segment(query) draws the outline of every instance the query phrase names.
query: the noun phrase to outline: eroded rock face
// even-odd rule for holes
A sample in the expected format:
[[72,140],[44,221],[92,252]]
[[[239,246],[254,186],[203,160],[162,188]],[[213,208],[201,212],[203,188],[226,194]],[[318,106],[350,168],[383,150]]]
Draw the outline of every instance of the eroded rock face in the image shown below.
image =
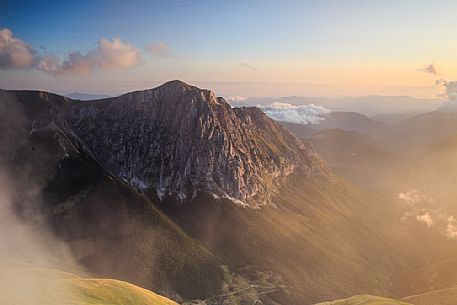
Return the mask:
[[48,93],[37,93],[40,107],[46,106],[31,128],[54,129],[64,140],[65,146],[72,146],[89,154],[109,172],[141,191],[155,193],[160,199],[171,197],[182,201],[195,197],[198,192],[208,192],[215,196],[232,199],[237,204],[255,207],[270,202],[271,196],[290,173],[297,171],[310,177],[318,175],[331,175],[327,168],[314,153],[312,149],[265,115],[257,108],[233,108],[221,98],[217,98],[213,92],[188,85],[180,81],[172,81],[154,89],[128,93],[119,97],[93,101],[74,101]]
[[148,191],[154,190],[159,198],[174,196],[180,200],[189,199],[196,196],[198,191],[205,191],[221,197],[231,198],[237,203],[255,206],[268,202],[271,195],[284,178],[298,168],[303,169],[308,176],[328,174],[328,171],[312,150],[266,116],[258,108],[247,108],[233,109],[221,98],[217,98],[213,92],[196,88],[179,81],[172,81],[154,89],[129,93],[119,97],[100,101],[72,103],[66,113],[66,117],[82,141],[100,162],[113,173],[139,190]]

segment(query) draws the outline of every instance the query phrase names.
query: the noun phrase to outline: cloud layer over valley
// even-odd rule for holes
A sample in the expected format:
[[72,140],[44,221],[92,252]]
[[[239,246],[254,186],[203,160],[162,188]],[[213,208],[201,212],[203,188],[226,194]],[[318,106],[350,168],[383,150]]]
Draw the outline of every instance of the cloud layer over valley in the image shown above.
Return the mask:
[[322,106],[312,104],[300,105],[293,105],[285,103],[277,102],[267,105],[256,105],[261,109],[270,117],[275,120],[285,122],[300,124],[318,124],[320,121],[325,120],[324,115],[332,111]]
[[442,79],[436,81],[436,85],[438,86],[439,94],[438,92],[437,97],[443,99],[443,102],[439,108],[442,111],[456,111],[457,109],[457,81],[449,81]]

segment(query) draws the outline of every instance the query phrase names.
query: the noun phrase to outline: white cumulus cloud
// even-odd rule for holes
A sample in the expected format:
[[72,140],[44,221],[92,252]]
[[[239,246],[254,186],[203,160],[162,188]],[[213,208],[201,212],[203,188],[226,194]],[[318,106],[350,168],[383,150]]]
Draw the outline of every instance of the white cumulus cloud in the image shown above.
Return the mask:
[[78,52],[69,52],[63,63],[59,64],[56,58],[40,59],[39,66],[49,68],[46,70],[42,68],[43,71],[54,74],[65,74],[88,75],[98,68],[104,69],[125,68],[129,68],[138,64],[141,60],[140,52],[130,44],[124,42],[119,38],[114,38],[110,40],[104,38],[99,41],[96,49],[90,51],[85,54]]
[[224,97],[224,98],[226,101],[227,102],[233,106],[238,106],[236,105],[241,104],[247,100],[249,99],[247,97],[237,96],[226,96],[228,97]]
[[145,46],[145,50],[157,57],[168,57],[172,55],[171,50],[168,44],[161,42],[154,42],[156,43],[151,43]]
[[332,111],[322,106],[312,104],[300,105],[293,105],[279,102],[275,102],[269,105],[257,105],[257,107],[263,110],[266,115],[273,119],[277,121],[287,122],[301,124],[318,124],[320,121],[325,120],[324,115]]
[[121,68],[128,68],[134,66],[139,63],[140,59],[140,54],[139,50],[132,46],[131,44],[124,42],[119,38],[113,38],[112,41],[103,38],[99,41],[98,46],[96,53],[99,65],[102,69]]
[[13,35],[12,31],[6,28],[0,29],[0,69],[26,69],[30,68],[34,65],[35,61],[35,52],[32,47],[23,41],[17,38]]
[[443,102],[439,109],[443,111],[456,111],[457,109],[457,81],[449,81],[441,79],[436,81],[436,85],[438,86],[438,93],[436,97],[443,99]]

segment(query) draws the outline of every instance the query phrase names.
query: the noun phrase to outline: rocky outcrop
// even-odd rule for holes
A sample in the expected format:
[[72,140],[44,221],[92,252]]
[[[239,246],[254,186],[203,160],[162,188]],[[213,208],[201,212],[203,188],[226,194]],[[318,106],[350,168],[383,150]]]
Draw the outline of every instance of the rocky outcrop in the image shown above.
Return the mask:
[[174,198],[181,201],[194,198],[200,192],[206,192],[218,197],[228,198],[239,204],[254,207],[270,202],[271,196],[291,172],[298,171],[310,177],[320,175],[329,176],[329,171],[312,149],[269,118],[259,108],[234,108],[210,91],[197,88],[179,81],[171,81],[155,89],[133,92],[118,97],[92,101],[73,101],[50,94],[40,93],[42,98],[50,108],[46,117],[47,122],[40,122],[41,126],[55,126],[73,146],[88,153],[108,171],[140,191],[156,194],[159,199]]

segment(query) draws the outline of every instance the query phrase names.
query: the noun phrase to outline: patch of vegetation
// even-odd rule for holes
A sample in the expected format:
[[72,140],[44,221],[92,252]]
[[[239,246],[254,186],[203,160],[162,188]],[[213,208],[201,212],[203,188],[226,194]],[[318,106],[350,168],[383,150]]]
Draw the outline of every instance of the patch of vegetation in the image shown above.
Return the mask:
[[403,299],[405,301],[415,305],[455,305],[457,302],[457,286],[453,286],[445,289],[442,289],[422,294],[418,295],[410,296]]
[[177,303],[143,288],[121,281],[110,279],[97,279],[81,277],[76,275],[52,269],[39,268],[29,265],[21,263],[2,261],[0,265],[0,304],[55,305],[177,305]]
[[317,305],[413,305],[410,303],[406,303],[402,301],[386,298],[368,295],[358,295],[353,297],[346,299],[327,302],[316,304]]

